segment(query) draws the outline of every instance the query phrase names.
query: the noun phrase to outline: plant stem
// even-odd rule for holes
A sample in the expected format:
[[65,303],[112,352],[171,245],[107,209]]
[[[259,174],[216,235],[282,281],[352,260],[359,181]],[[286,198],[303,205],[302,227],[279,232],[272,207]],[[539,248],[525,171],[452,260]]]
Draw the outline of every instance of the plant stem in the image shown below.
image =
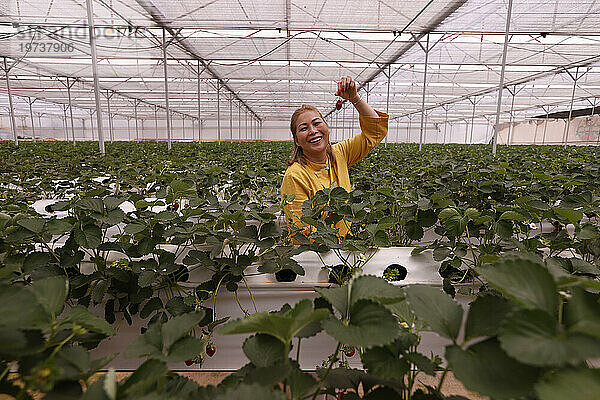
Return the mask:
[[300,347],[301,342],[301,338],[299,336],[298,341],[296,356],[296,360],[299,364]]
[[441,377],[437,387],[436,390],[438,393],[440,392],[444,381],[447,373],[448,371],[448,366],[446,366]]
[[318,395],[321,385],[325,380],[330,372],[336,359],[341,347],[341,342],[338,342],[334,355],[334,357],[332,357],[331,361],[325,373],[322,377],[319,382],[319,386],[315,391],[311,399],[311,400],[315,400],[317,395]]

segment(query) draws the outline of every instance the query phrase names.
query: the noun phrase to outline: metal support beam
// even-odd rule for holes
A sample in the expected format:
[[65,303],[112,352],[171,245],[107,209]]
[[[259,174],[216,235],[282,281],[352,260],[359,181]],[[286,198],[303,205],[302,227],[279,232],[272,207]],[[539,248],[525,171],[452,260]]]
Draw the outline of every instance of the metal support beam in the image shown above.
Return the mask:
[[425,60],[423,81],[422,98],[421,118],[420,125],[419,151],[421,152],[424,139],[424,132],[425,110],[426,83],[427,77],[428,62],[429,48],[429,39],[431,35],[427,34],[426,42],[426,46],[424,50],[425,54]]
[[64,121],[63,119],[64,123],[65,133],[66,141],[68,141],[68,129],[67,116],[66,111],[67,107],[65,104],[63,107]]
[[241,104],[238,104],[238,139],[241,143],[241,108]]
[[449,107],[444,107],[445,113],[444,131],[443,140],[443,144],[447,143],[446,142],[446,136],[448,121],[448,111]]
[[69,77],[66,77],[67,82],[66,86],[67,86],[68,99],[69,103],[68,102],[70,115],[71,129],[73,144],[75,144],[75,136],[74,127],[73,114],[72,107],[71,92],[71,88],[75,83],[76,81],[70,84]]
[[563,140],[564,148],[566,149],[568,142],[568,133],[572,116],[572,114],[574,99],[575,94],[577,85],[577,80],[580,78],[579,73],[579,67],[577,67],[575,77],[573,77],[567,70],[566,72],[570,75],[573,80],[573,86],[571,99],[570,104],[569,114],[563,135]]
[[139,137],[138,122],[138,116],[137,112],[138,102],[136,101],[134,101],[134,113],[135,125],[136,141],[139,141]]
[[197,98],[198,106],[197,104],[198,124],[198,140],[200,143],[201,139],[201,84],[200,77],[201,73],[200,68],[200,62],[198,59],[197,64],[197,94],[198,100]]
[[103,156],[105,153],[104,140],[102,126],[102,121],[99,84],[97,66],[96,43],[92,4],[92,0],[86,0],[87,15],[89,35],[91,53],[93,78],[94,82],[94,89],[96,112],[98,135],[98,139],[100,152]]
[[221,133],[220,114],[220,84],[221,83],[217,82],[217,120],[218,142],[220,145],[221,141]]
[[169,103],[168,80],[167,54],[166,47],[167,49],[166,38],[166,31],[163,26],[162,33],[162,39],[163,61],[164,84],[165,100],[166,113],[167,135],[167,146],[169,151],[171,148],[172,135],[171,128],[170,110]]
[[506,22],[503,51],[502,60],[501,74],[500,78],[498,94],[498,100],[496,114],[495,130],[493,138],[492,149],[492,154],[496,157],[497,149],[497,144],[498,134],[500,122],[500,115],[501,107],[502,95],[504,84],[504,80],[506,64],[507,49],[509,38],[510,23],[512,11],[512,4],[513,0],[509,0],[508,4],[508,8]]
[[158,110],[157,106],[155,106],[153,111],[154,115],[154,119],[155,137],[155,142],[158,143],[158,118],[157,114]]
[[130,119],[128,116],[127,118],[127,128],[128,136],[128,140],[131,141],[130,123]]
[[[28,97],[28,103],[29,107],[30,115],[32,130],[32,136],[34,144],[36,142],[36,138],[34,122],[32,107],[33,104],[37,99],[34,98],[32,101],[31,97]],[[67,136],[67,141],[68,139],[68,134]]]
[[[386,114],[390,115],[389,114],[390,87],[391,73],[391,64],[388,65],[387,80],[387,87],[386,106]],[[385,142],[384,147],[387,147],[388,139],[388,135],[386,135],[385,138]]]
[[511,94],[512,96],[510,112],[509,127],[508,135],[507,140],[507,145],[510,145],[512,140],[513,123],[514,119],[514,105],[515,97],[517,93],[516,89],[516,85],[511,92],[511,90],[507,88]]
[[182,116],[182,132],[183,140],[185,140],[185,116]]
[[473,144],[473,137],[474,121],[476,106],[476,99],[471,99],[472,105],[473,105],[472,112],[471,120],[470,133],[470,137],[469,144]]
[[109,132],[110,142],[114,142],[113,122],[110,105],[110,100],[114,93],[113,94],[109,94],[109,90],[107,90],[106,93],[107,103],[107,107],[109,122]]
[[6,57],[4,57],[4,69],[5,75],[8,94],[10,116],[11,126],[13,133],[13,137],[15,145],[18,145],[18,139],[16,129],[16,124],[14,110],[12,95],[9,76],[9,70],[7,63]]
[[233,142],[233,111],[232,109],[233,105],[232,98],[230,98],[229,101],[229,112],[230,110],[229,117],[229,123],[230,139],[230,143]]

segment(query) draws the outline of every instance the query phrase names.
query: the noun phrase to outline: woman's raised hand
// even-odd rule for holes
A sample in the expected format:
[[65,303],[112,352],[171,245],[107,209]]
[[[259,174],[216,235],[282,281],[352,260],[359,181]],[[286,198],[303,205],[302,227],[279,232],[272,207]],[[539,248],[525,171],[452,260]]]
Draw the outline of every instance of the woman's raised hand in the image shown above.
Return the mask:
[[344,76],[346,77],[342,77],[338,83],[338,87],[337,89],[336,96],[339,96],[353,103],[360,98],[357,92],[356,84],[353,79],[349,76]]

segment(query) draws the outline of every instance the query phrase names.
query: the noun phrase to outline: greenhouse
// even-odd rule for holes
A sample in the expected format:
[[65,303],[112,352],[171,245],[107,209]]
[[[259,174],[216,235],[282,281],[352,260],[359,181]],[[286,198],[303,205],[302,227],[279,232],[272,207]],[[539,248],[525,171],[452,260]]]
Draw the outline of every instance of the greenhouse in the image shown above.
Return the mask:
[[600,2],[564,0],[265,1],[243,0],[7,0],[0,2],[0,399],[67,399],[106,400],[153,399],[479,399],[600,400],[600,42]]

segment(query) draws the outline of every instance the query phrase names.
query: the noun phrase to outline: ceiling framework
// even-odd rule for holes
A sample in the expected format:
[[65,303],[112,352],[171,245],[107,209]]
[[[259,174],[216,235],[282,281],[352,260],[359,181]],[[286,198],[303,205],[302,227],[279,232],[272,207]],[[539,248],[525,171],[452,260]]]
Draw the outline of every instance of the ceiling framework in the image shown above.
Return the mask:
[[[389,113],[394,120],[414,122],[421,112],[424,75],[427,68],[427,81],[424,106],[428,123],[470,121],[474,118],[487,123],[496,112],[503,49],[506,6],[505,0],[421,0],[406,2],[361,1],[359,6],[353,2],[305,0],[282,0],[274,3],[255,0],[177,0],[93,0],[97,38],[98,70],[103,112],[108,113],[107,95],[112,115],[132,117],[137,103],[137,115],[143,119],[165,118],[164,76],[161,40],[163,28],[167,31],[169,106],[175,118],[198,119],[198,82],[200,78],[201,119],[217,119],[217,87],[221,87],[221,110],[229,110],[226,101],[258,120],[288,120],[293,110],[303,104],[313,104],[326,113],[334,113],[336,81],[345,74],[354,77],[365,92],[368,83],[370,104],[383,111],[389,102]],[[589,108],[600,95],[600,3],[592,0],[514,0],[510,27],[501,120],[523,120],[553,112],[569,111],[576,68],[585,73],[576,81],[573,109]],[[29,115],[29,99],[40,99],[31,105],[35,114],[63,114],[67,102],[66,77],[76,82],[70,90],[76,118],[85,118],[95,108],[85,0],[10,0],[0,5],[0,58],[5,56],[10,67],[9,78],[17,115]],[[0,71],[0,114],[6,114],[8,105],[6,79]],[[423,47],[428,34],[431,45],[427,59]]]

